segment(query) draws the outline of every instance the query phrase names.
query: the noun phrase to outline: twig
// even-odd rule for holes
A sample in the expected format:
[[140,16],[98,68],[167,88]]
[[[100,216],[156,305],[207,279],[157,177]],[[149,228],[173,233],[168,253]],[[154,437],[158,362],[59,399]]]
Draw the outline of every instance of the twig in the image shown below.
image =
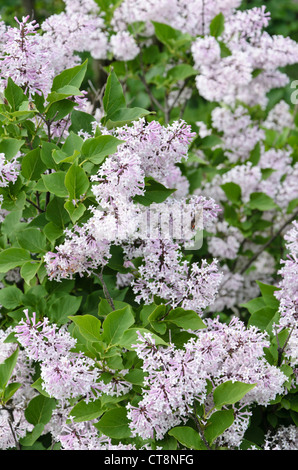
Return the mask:
[[294,326],[293,326],[290,331],[288,336],[282,348],[279,341],[278,334],[276,328],[275,329],[275,333],[278,349],[278,359],[277,364],[278,368],[281,364],[282,362],[282,356],[288,343],[294,329]]
[[266,248],[268,248],[275,239],[282,233],[285,228],[295,220],[298,216],[298,209],[280,228],[262,247],[259,251],[255,253],[245,266],[241,269],[240,273],[243,274],[251,265],[263,252]]
[[102,270],[99,274],[95,273],[94,274],[99,278],[102,285],[105,297],[112,309],[115,310],[114,302],[113,301],[112,297],[111,297],[107,287],[104,280],[103,275],[103,268]]
[[26,197],[26,201],[30,203],[32,205],[41,213],[45,212],[45,210],[44,210],[39,207],[40,206],[34,203],[34,202],[27,198]]
[[9,415],[8,422],[13,438],[15,442],[15,447],[16,445],[17,450],[21,450],[21,447],[16,435],[13,425],[14,417],[13,419],[13,414],[11,409],[4,406],[3,405],[3,409],[7,411]]

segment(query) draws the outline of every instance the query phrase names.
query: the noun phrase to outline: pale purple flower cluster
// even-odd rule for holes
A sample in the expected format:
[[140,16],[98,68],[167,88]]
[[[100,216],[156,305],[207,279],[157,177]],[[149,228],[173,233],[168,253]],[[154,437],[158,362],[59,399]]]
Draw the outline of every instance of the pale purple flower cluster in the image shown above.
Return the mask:
[[140,49],[135,40],[133,36],[127,31],[120,31],[110,37],[110,47],[115,59],[120,60],[127,61],[132,60],[140,53]]
[[18,160],[19,156],[20,155],[14,156],[11,160],[7,160],[5,155],[4,153],[0,153],[0,187],[6,187],[11,183],[15,183],[18,177],[20,170],[20,164]]
[[222,147],[229,160],[234,163],[247,160],[251,151],[253,150],[257,143],[265,139],[265,133],[263,129],[261,129],[257,123],[253,121],[247,109],[240,105],[233,109],[226,107],[217,107],[213,110],[211,115],[213,128],[220,133],[223,143]]
[[274,450],[291,451],[298,450],[298,428],[294,425],[287,426],[280,426],[274,431],[268,431],[265,437],[265,442],[262,449],[271,451]]
[[[17,362],[9,381],[8,384],[16,382],[21,383],[20,387],[12,397],[7,405],[7,409],[0,409],[0,449],[14,448],[15,444],[14,436],[12,431],[13,430],[17,439],[24,437],[26,433],[32,431],[33,425],[28,422],[25,417],[24,411],[30,400],[38,393],[31,386],[35,372],[32,361],[27,357],[25,351],[19,350]],[[0,364],[3,362],[16,351],[17,347],[16,343],[4,342],[12,331],[10,327],[7,331],[0,330]]]
[[[115,136],[126,141],[129,151],[137,154],[141,160],[141,166],[146,176],[151,177],[168,187],[178,190],[177,183],[184,185],[184,180],[178,167],[174,165],[188,158],[188,148],[197,134],[191,131],[191,126],[182,120],[174,121],[171,125],[163,126],[157,121],[152,121],[147,124],[144,117],[133,123],[133,126],[126,126],[116,129]],[[174,183],[174,186],[169,186],[169,182]]]
[[16,337],[29,358],[40,363],[40,369],[43,389],[51,396],[60,400],[66,400],[70,398],[81,396],[86,396],[88,400],[94,396],[94,392],[99,374],[98,370],[94,366],[94,361],[80,353],[71,352],[77,342],[64,328],[59,328],[54,324],[50,324],[48,319],[44,317],[43,321],[37,321],[35,312],[31,319],[28,313],[28,310],[24,310],[26,319],[21,321],[14,329]]
[[284,236],[288,253],[287,259],[281,261],[282,267],[279,272],[282,279],[278,285],[279,289],[275,293],[276,298],[280,301],[280,305],[279,309],[280,317],[278,325],[275,325],[278,331],[287,328],[290,335],[288,343],[285,349],[285,355],[289,360],[292,366],[297,367],[298,351],[298,222],[294,221],[290,230]]
[[[209,101],[223,102],[230,105],[235,105],[237,101],[243,102],[250,106],[259,105],[266,107],[268,101],[267,94],[271,89],[285,86],[289,80],[287,76],[278,69],[282,67],[296,63],[298,55],[298,47],[296,41],[277,35],[271,36],[262,30],[268,25],[270,14],[265,11],[265,6],[237,12],[225,18],[225,27],[224,32],[220,38],[231,52],[224,57],[220,57],[220,51],[215,39],[208,36],[197,38],[192,45],[192,50],[195,66],[199,73],[195,80],[200,94]],[[252,73],[256,70],[261,70],[256,76]]]
[[241,0],[210,0],[208,1],[196,0],[124,0],[115,11],[112,23],[116,30],[122,30],[127,28],[127,25],[137,22],[146,22],[146,31],[148,35],[152,34],[152,26],[151,21],[154,21],[167,24],[183,32],[194,36],[206,34],[209,30],[209,26],[212,20],[217,14],[222,13],[226,16],[231,15],[234,9],[241,5]]
[[104,237],[100,239],[96,237],[96,228],[91,221],[81,227],[76,225],[72,230],[65,230],[66,238],[63,244],[56,247],[56,252],[47,252],[44,258],[49,278],[58,281],[62,279],[72,279],[77,272],[81,277],[85,274],[89,275],[99,266],[104,266],[108,261],[110,257],[110,242]]
[[0,64],[1,76],[6,82],[9,76],[15,83],[23,88],[30,96],[36,93],[39,94],[43,93],[47,95],[51,88],[53,76],[53,71],[48,51],[43,46],[37,31],[39,27],[35,20],[29,22],[29,15],[20,21],[16,17],[15,19],[20,27],[8,27],[2,39],[2,44],[0,56]]
[[[182,349],[177,349],[172,343],[169,347],[157,346],[151,334],[139,334],[139,342],[134,346],[139,358],[143,360],[143,369],[146,373],[143,395],[137,406],[127,405],[129,419],[133,435],[138,435],[144,439],[151,438],[162,439],[167,431],[172,427],[178,425],[194,413],[193,405],[195,400],[205,405],[207,411],[211,411],[214,405],[212,397],[214,388],[227,381],[238,381],[250,384],[256,384],[254,388],[244,396],[239,403],[233,406],[236,419],[232,426],[221,436],[220,443],[229,444],[234,447],[238,447],[241,443],[249,422],[250,408],[255,403],[266,405],[280,393],[284,390],[283,385],[287,378],[277,367],[269,365],[265,359],[263,348],[269,345],[266,334],[260,332],[254,327],[247,329],[243,323],[235,317],[229,325],[220,323],[217,319],[213,320],[207,320],[207,328],[195,332],[195,336],[186,343]],[[212,391],[207,390],[207,378],[212,385]]]
[[108,43],[108,39],[107,34],[104,30],[104,20],[99,14],[99,9],[94,1],[86,0],[82,1],[78,0],[73,1],[65,0],[66,7],[64,12],[50,16],[41,25],[43,33],[41,39],[43,46],[51,56],[53,70],[56,74],[65,69],[70,68],[80,63],[80,57],[75,53],[79,52],[88,51],[96,59],[102,59],[106,58]]
[[154,295],[163,299],[173,307],[180,306],[187,309],[193,309],[199,313],[214,302],[222,276],[218,271],[217,260],[213,260],[209,265],[206,260],[202,260],[201,265],[195,263],[189,264],[188,260],[183,260],[182,254],[179,249],[179,245],[166,240],[149,240],[144,247],[144,262],[138,269],[139,277],[132,283],[137,302],[143,302],[148,305],[154,301]]

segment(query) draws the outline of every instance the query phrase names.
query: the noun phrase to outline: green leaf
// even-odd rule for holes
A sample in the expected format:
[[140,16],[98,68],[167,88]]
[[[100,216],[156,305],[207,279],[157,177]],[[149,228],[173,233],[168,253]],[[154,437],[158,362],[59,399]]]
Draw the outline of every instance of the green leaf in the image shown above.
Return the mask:
[[248,384],[237,381],[235,382],[229,381],[223,383],[216,387],[213,393],[214,404],[217,409],[221,409],[225,405],[233,404],[239,401],[251,390],[257,385],[255,384]]
[[18,347],[11,355],[0,364],[0,393],[2,390],[2,394],[3,393],[8,382],[12,374],[16,364],[18,357],[19,351]]
[[106,85],[105,93],[103,99],[103,105],[106,116],[106,121],[109,119],[111,115],[121,108],[126,108],[126,103],[122,87],[114,71],[112,70],[108,78]]
[[256,281],[259,287],[262,294],[262,297],[266,305],[269,307],[277,309],[279,308],[279,302],[277,298],[275,297],[275,293],[279,291],[281,289],[273,285],[265,284],[259,281]]
[[259,141],[251,152],[250,151],[250,156],[249,161],[251,161],[253,165],[257,165],[259,162],[261,155],[261,146]]
[[276,308],[271,308],[267,306],[265,306],[265,307],[258,310],[253,313],[250,318],[248,322],[248,326],[255,326],[262,331],[265,331],[269,334],[273,333],[272,332],[272,327],[274,323],[278,323],[279,317],[279,313]]
[[184,46],[188,47],[192,39],[190,35],[181,33],[181,31],[177,30],[166,24],[153,21],[152,22],[155,30],[155,34],[158,40],[167,46],[172,54],[178,53],[176,52]]
[[81,130],[90,134],[92,133],[92,124],[95,120],[95,118],[91,115],[87,113],[74,109],[71,114],[71,126],[69,129],[70,133],[71,131],[76,134]]
[[233,424],[234,420],[234,415],[233,408],[229,410],[224,410],[218,411],[213,413],[208,420],[206,427],[204,431],[204,435],[209,444],[212,444],[214,440],[218,437],[228,428]]
[[20,305],[22,303],[23,293],[20,289],[15,286],[10,286],[0,289],[0,305],[8,309],[13,309]]
[[52,169],[56,170],[58,169],[58,165],[57,164],[54,160],[52,154],[54,149],[55,150],[59,150],[58,146],[51,142],[47,142],[43,141],[42,144],[40,155],[42,161],[46,166],[48,169]]
[[51,302],[48,303],[48,315],[50,319],[53,323],[60,325],[67,323],[70,315],[75,315],[79,309],[81,305],[82,300],[82,296],[76,296],[62,293],[58,294],[53,294],[51,298]]
[[139,341],[138,332],[143,335],[145,333],[150,333],[154,340],[156,345],[163,345],[168,346],[168,344],[159,336],[153,333],[149,330],[144,328],[130,328],[125,331],[123,335],[119,341],[119,345],[129,350],[134,350],[133,345],[137,344]]
[[192,330],[196,330],[206,328],[206,326],[202,320],[195,311],[191,310],[185,310],[179,307],[170,311],[170,313],[166,316],[165,321],[170,322],[183,329],[188,330],[188,329]]
[[13,111],[14,111],[18,110],[20,106],[24,101],[28,101],[28,99],[21,88],[15,84],[11,78],[9,77],[8,79],[7,86],[4,92],[4,95],[11,107]]
[[17,239],[20,246],[25,249],[33,253],[42,253],[46,251],[46,238],[42,232],[38,228],[32,227],[33,228],[28,228],[17,233]]
[[47,207],[46,212],[46,219],[61,228],[64,229],[65,225],[69,222],[70,218],[68,213],[67,212],[64,207],[64,200],[63,200],[58,197],[54,197],[50,202]]
[[130,122],[134,121],[153,113],[143,108],[135,107],[133,108],[122,108],[118,109],[112,114],[111,114],[107,120],[106,127],[109,129],[123,126],[130,123]]
[[103,409],[101,403],[101,399],[96,399],[98,400],[91,401],[87,403],[83,400],[76,404],[72,409],[69,416],[73,417],[74,422],[81,422],[95,419],[102,415],[103,413]]
[[48,240],[52,243],[53,243],[59,238],[63,235],[63,231],[61,227],[52,222],[48,222],[43,229],[43,231]]
[[152,312],[148,317],[148,321],[149,321],[153,329],[162,335],[166,333],[167,325],[163,322],[158,321],[165,315],[166,311],[166,306],[164,305],[158,305]]
[[75,102],[68,99],[64,99],[56,102],[51,103],[46,113],[46,116],[47,120],[52,121],[58,121],[63,119],[63,118],[71,113],[76,104]]
[[127,412],[126,408],[122,407],[117,407],[119,408],[114,408],[106,412],[104,415],[94,426],[105,435],[112,438],[119,439],[123,439],[131,437],[131,431],[129,427],[129,421],[127,417]]
[[47,101],[50,103],[56,102],[73,96],[83,96],[83,93],[76,87],[71,85],[67,85],[65,86],[60,88],[56,91],[51,92],[47,97]]
[[50,398],[50,395],[44,390],[43,386],[43,382],[41,378],[40,377],[30,386],[35,389],[42,395],[46,397]]
[[240,306],[245,308],[252,314],[258,310],[259,310],[264,307],[265,307],[265,303],[263,298],[262,297],[258,297],[258,298],[253,299],[244,304],[240,304]]
[[105,157],[109,155],[114,154],[117,150],[119,145],[123,143],[124,141],[118,139],[112,136],[108,135],[103,135],[95,138],[87,139],[84,143],[81,150],[83,157],[89,160],[94,164],[98,164],[102,163]]
[[70,156],[76,151],[80,152],[82,148],[84,141],[81,137],[73,132],[70,132],[64,143],[62,147],[62,151],[68,155],[66,156]]
[[241,193],[242,195],[241,187],[237,184],[233,182],[229,182],[222,185],[221,186],[227,197],[232,203],[238,204],[241,200]]
[[57,172],[46,175],[42,175],[42,178],[45,186],[50,193],[54,194],[59,197],[66,197],[68,194],[68,192],[64,182],[65,180],[65,172],[61,171],[57,171]]
[[279,208],[277,204],[273,201],[273,199],[266,194],[262,192],[255,192],[250,195],[250,200],[247,204],[249,208],[253,209],[257,209],[261,211],[264,211],[271,210]]
[[4,250],[0,252],[0,272],[6,272],[19,266],[22,266],[23,264],[31,259],[29,252],[21,248],[15,248],[11,247]]
[[134,317],[131,310],[131,306],[127,306],[119,310],[115,310],[108,314],[104,321],[102,326],[103,328],[102,340],[110,345],[117,345],[121,339],[124,333],[130,326],[134,324]]
[[179,426],[174,428],[173,428],[169,431],[168,432],[169,435],[174,437],[176,439],[184,446],[190,449],[197,450],[207,450],[207,448],[200,436],[194,429],[188,426]]
[[27,284],[29,284],[36,274],[40,266],[40,263],[32,261],[28,261],[22,265],[20,272],[21,277],[24,279]]
[[194,69],[191,65],[187,64],[179,64],[170,69],[167,73],[167,80],[174,83],[178,81],[183,81],[190,77],[198,74],[197,70]]
[[102,341],[102,337],[100,329],[101,328],[101,324],[100,320],[92,315],[88,314],[84,315],[68,316],[78,327],[80,332],[88,341],[95,342]]
[[221,138],[215,135],[210,135],[201,139],[199,146],[199,148],[204,149],[212,149],[212,148],[223,144],[223,142]]
[[10,160],[12,158],[17,155],[18,151],[20,151],[21,148],[25,142],[25,140],[21,140],[7,137],[4,137],[1,142],[0,145],[0,153],[4,153],[6,157],[6,159]]
[[69,214],[71,219],[74,224],[81,218],[84,213],[86,209],[85,205],[83,203],[79,203],[75,205],[74,205],[73,201],[67,201],[64,205],[65,208]]
[[133,198],[134,202],[140,203],[145,206],[148,206],[153,203],[160,203],[166,200],[169,196],[175,192],[175,189],[169,189],[164,186],[160,183],[157,182],[151,178],[146,178],[145,194],[142,196],[138,195]]
[[23,384],[16,382],[12,382],[14,383],[11,383],[6,386],[3,398],[4,403],[7,403],[17,391],[22,385]]
[[69,86],[75,87],[79,89],[82,83],[86,73],[87,69],[87,59],[85,62],[79,65],[69,69],[65,70],[53,79],[52,92],[56,91],[56,92],[64,87]]
[[145,373],[142,369],[132,369],[129,373],[125,375],[125,381],[127,381],[133,384],[142,386],[144,385]]
[[225,19],[223,13],[219,13],[211,22],[210,25],[210,32],[211,36],[216,37],[216,38],[220,36],[221,36],[224,31]]
[[40,149],[38,148],[31,151],[25,155],[22,159],[22,168],[21,172],[24,177],[29,180],[38,180],[43,172],[47,169],[47,167],[40,157]]
[[27,421],[31,424],[36,425],[41,423],[45,425],[49,422],[52,416],[52,412],[56,407],[56,400],[53,398],[49,398],[43,395],[38,395],[31,400],[28,405],[25,411],[25,416]]
[[79,166],[75,164],[72,164],[65,176],[65,181],[64,183],[66,188],[67,188],[70,200],[77,200],[82,195],[86,193],[89,187],[89,180],[84,170]]

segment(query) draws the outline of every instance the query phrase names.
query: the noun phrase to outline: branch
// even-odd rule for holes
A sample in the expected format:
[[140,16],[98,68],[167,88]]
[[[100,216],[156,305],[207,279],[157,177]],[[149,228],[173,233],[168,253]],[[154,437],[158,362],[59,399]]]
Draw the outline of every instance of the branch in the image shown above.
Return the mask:
[[282,233],[285,228],[295,220],[298,216],[298,209],[280,228],[262,247],[259,251],[255,253],[245,266],[241,269],[240,274],[243,274],[251,265],[263,252],[266,248],[268,248],[275,239]]
[[34,203],[34,202],[27,198],[26,199],[27,203],[28,202],[36,208],[40,213],[44,213],[45,211],[39,207],[40,206]]
[[105,297],[112,309],[115,310],[114,302],[113,301],[112,297],[111,297],[107,287],[103,278],[103,268],[102,270],[99,274],[95,273],[94,274],[99,278],[102,285]]

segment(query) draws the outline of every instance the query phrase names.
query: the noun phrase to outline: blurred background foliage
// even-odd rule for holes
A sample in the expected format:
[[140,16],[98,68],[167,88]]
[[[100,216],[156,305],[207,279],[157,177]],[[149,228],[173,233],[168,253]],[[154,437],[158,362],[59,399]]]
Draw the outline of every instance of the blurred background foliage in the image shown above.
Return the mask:
[[[279,34],[290,37],[298,42],[298,0],[242,0],[241,8],[242,10],[264,5],[271,14],[271,21],[268,27],[269,34]],[[33,18],[40,24],[48,17],[63,11],[65,6],[63,0],[0,0],[0,15],[7,24],[15,25],[14,16],[20,17],[28,15]],[[139,80],[135,78],[139,64],[137,60],[129,63],[113,62],[115,70],[126,89],[125,90],[128,97],[131,101],[130,105],[143,107],[146,108],[151,104],[147,94]],[[108,60],[104,61],[93,60],[89,54],[79,54],[83,60],[88,59],[88,69],[84,83],[84,89],[88,90],[89,97],[96,96],[96,90],[100,90],[105,83],[107,76],[107,68],[112,62]],[[269,109],[280,99],[285,99],[289,104],[292,91],[289,86],[284,89],[277,89],[272,91],[269,96],[270,100]],[[109,21],[114,6],[122,2],[121,0],[95,0]],[[192,109],[198,109],[198,101],[203,101],[197,96],[191,99],[185,112],[184,118],[192,121]],[[298,63],[284,69],[292,81],[298,79]]]
[[[266,5],[267,10],[271,11],[272,21],[267,31],[271,34],[281,34],[285,36],[289,36],[298,41],[298,0],[242,0],[241,9],[251,8],[255,6],[259,6]],[[0,14],[5,21],[10,24],[14,24],[14,16],[32,15],[39,23],[50,15],[61,12],[64,8],[64,4],[63,0],[0,0]],[[98,5],[104,10],[108,10],[109,6],[115,4],[116,0],[95,0]]]

